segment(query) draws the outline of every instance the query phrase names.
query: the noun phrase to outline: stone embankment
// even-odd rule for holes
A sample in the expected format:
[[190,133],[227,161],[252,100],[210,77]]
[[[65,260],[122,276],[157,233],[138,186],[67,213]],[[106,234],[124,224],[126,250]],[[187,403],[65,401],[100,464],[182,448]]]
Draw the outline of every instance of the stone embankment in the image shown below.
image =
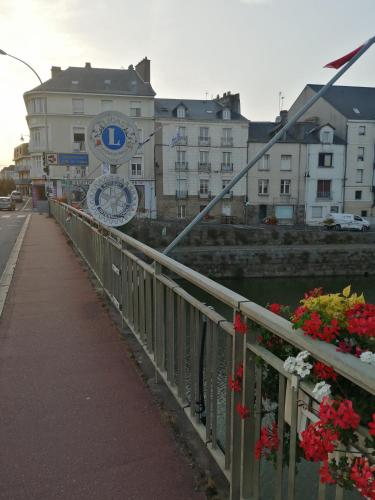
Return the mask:
[[[375,232],[360,233],[343,231],[339,232],[326,231],[322,228],[305,228],[254,226],[247,227],[201,224],[188,235],[170,255],[180,262],[212,278],[233,277],[262,277],[329,275],[375,275]],[[138,222],[127,229],[126,233],[155,248],[164,249],[182,229],[184,225],[155,222]]]

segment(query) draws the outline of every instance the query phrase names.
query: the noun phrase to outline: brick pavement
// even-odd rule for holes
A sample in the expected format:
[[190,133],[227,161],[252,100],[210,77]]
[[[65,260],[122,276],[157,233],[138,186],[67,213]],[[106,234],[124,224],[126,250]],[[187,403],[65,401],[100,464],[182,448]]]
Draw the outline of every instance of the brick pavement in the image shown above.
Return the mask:
[[170,430],[163,422],[159,410],[128,356],[118,331],[89,280],[84,268],[67,243],[64,235],[53,219],[34,213],[28,228],[0,324],[0,499],[13,500],[133,500],[187,500],[202,499],[206,496],[195,490],[193,472],[185,458],[179,454]]

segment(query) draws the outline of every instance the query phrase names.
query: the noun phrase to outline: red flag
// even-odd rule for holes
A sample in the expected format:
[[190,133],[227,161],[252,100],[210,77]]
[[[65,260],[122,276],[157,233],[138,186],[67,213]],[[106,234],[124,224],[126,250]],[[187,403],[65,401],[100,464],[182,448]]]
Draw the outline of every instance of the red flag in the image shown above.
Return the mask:
[[324,66],[326,68],[331,68],[338,69],[353,58],[360,50],[364,45],[364,44],[362,45],[351,52],[340,58],[329,63]]

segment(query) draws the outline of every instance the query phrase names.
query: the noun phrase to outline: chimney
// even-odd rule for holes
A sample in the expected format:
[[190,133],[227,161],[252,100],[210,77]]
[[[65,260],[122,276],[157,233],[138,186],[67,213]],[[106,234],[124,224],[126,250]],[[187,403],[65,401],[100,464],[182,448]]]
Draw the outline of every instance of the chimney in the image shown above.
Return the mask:
[[288,111],[286,110],[281,110],[280,113],[280,121],[283,125],[287,122],[288,118]]
[[91,63],[90,62],[86,62],[85,65],[85,69],[91,69]]
[[150,60],[146,57],[136,65],[135,68],[142,80],[147,83],[150,83]]
[[56,66],[52,66],[51,69],[51,77],[52,79],[56,77],[60,72],[61,74],[61,67]]
[[240,114],[241,113],[240,108],[240,95],[239,93],[235,94],[231,94],[231,91],[226,91],[220,99],[219,95],[215,100],[224,106],[227,107],[232,111]]

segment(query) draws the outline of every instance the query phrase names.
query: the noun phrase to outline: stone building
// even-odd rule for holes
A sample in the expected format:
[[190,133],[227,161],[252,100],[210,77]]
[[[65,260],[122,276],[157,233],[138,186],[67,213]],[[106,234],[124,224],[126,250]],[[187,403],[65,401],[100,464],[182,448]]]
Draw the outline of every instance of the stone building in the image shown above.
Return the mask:
[[[247,164],[247,149],[248,121],[240,112],[240,96],[229,92],[220,97],[210,100],[170,99],[155,99],[155,169],[158,210],[158,218],[167,219],[191,219],[208,204],[211,199]],[[227,222],[244,221],[245,181],[240,181],[211,211],[208,218],[212,220]]]

